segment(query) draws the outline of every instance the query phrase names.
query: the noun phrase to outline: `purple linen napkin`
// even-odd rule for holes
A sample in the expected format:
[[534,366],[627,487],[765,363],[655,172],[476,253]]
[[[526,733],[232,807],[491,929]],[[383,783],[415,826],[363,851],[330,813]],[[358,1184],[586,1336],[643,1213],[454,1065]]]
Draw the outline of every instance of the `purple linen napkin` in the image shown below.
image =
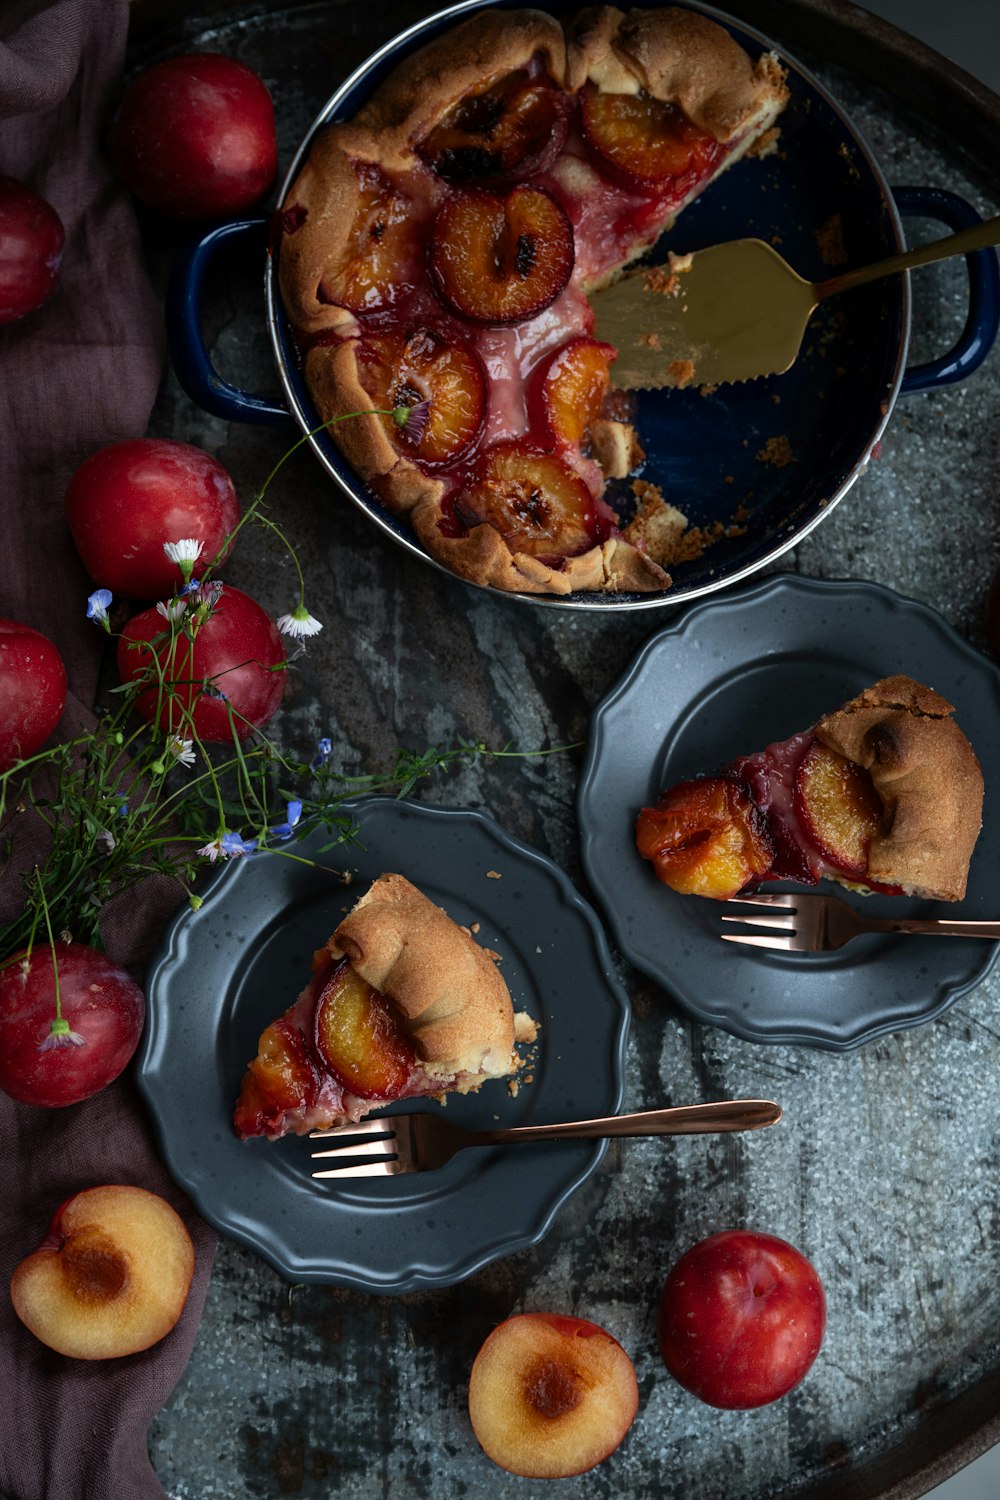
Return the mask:
[[[43,1110],[0,1099],[0,1492],[9,1500],[151,1500],[164,1495],[147,1458],[146,1431],[188,1363],[206,1293],[215,1238],[165,1172],[129,1072],[101,1094],[67,1109]],[[35,627],[55,642],[66,664],[71,692],[60,733],[70,735],[89,723],[105,635],[84,618],[90,584],[72,546],[62,509],[67,481],[81,461],[102,444],[145,433],[162,367],[161,312],[145,275],[135,218],[103,155],[102,135],[120,89],[128,18],[127,0],[10,0],[0,10],[0,172],[26,182],[51,202],[65,225],[66,243],[59,286],[44,308],[0,330],[0,504],[3,516],[0,614]],[[196,1246],[196,1275],[181,1322],[167,1338],[142,1354],[109,1361],[74,1361],[46,1349],[16,1319],[7,1292],[10,1271],[39,1244],[56,1207],[80,1188],[121,1181],[159,1192],[182,1214]],[[181,890],[157,878],[120,904],[103,931],[110,957],[138,977]],[[17,817],[18,868],[41,852],[43,831],[25,813]],[[19,909],[24,892],[10,863],[0,876],[0,916]]]

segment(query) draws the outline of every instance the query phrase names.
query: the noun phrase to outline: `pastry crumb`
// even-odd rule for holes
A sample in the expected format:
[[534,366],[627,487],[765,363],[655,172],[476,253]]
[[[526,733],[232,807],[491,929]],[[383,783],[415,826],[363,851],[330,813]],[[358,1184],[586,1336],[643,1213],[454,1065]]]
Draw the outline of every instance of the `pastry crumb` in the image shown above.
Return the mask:
[[775,125],[761,135],[747,150],[747,157],[766,158],[776,152],[781,132],[780,127]]
[[494,870],[488,870],[486,873],[486,878],[493,879],[501,879],[502,877],[501,873]]
[[817,229],[815,237],[822,263],[829,266],[841,266],[847,263],[847,256],[842,215],[838,212],[833,214]]
[[515,1042],[519,1044],[532,1044],[538,1039],[539,1025],[527,1012],[519,1011],[514,1014],[514,1032]]
[[663,566],[675,560],[679,540],[687,525],[687,519],[681,511],[667,502],[658,486],[646,480],[635,480],[631,487],[640,504],[635,515],[624,531],[625,537],[634,545],[641,547],[652,560]]
[[481,923],[477,921],[472,923],[470,928],[470,932],[474,934],[478,934],[481,929]]
[[668,367],[668,374],[674,386],[678,389],[682,389],[693,383],[695,372],[694,362],[689,359],[672,361]]
[[764,445],[755,455],[756,461],[770,465],[776,468],[783,468],[796,461],[789,439],[786,435],[779,435],[768,439]]

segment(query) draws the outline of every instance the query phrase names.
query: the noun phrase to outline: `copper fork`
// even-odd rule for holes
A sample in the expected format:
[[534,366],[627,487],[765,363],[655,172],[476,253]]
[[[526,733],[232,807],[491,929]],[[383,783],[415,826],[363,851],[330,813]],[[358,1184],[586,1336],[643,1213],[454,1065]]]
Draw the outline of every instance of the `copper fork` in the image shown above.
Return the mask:
[[316,1178],[341,1178],[400,1175],[438,1169],[464,1148],[564,1139],[592,1139],[727,1132],[756,1129],[778,1122],[782,1108],[770,1100],[747,1099],[701,1103],[573,1122],[473,1131],[461,1129],[434,1113],[424,1112],[381,1117],[312,1132],[310,1138],[332,1141],[332,1147],[312,1153],[313,1159],[334,1158],[337,1164],[311,1174]]
[[769,930],[764,934],[722,932],[724,940],[749,946],[796,952],[819,952],[839,949],[857,935],[875,932],[1000,939],[1000,921],[869,917],[832,895],[774,893],[738,897],[725,904],[734,908],[745,904],[759,908],[757,913],[723,912],[722,921]]

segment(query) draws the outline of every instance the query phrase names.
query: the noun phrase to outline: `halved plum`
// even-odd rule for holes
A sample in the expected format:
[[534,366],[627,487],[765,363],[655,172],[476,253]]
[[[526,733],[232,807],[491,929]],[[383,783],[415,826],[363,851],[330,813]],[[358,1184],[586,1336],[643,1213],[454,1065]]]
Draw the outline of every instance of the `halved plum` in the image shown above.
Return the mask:
[[867,873],[870,842],[885,822],[885,808],[867,770],[816,740],[803,758],[797,773],[795,787],[795,806],[805,828],[817,847],[833,865],[846,874],[859,879]]
[[429,402],[427,419],[421,430],[411,434],[386,415],[381,419],[391,443],[430,465],[454,461],[465,455],[478,437],[484,420],[486,384],[482,363],[473,348],[459,341],[448,340],[430,329],[419,328],[410,332],[398,328],[379,332],[367,330],[358,349],[358,365],[361,382],[377,407],[387,410]]
[[385,1100],[399,1097],[408,1082],[416,1060],[414,1048],[386,997],[360,977],[348,960],[344,959],[336,965],[321,993],[316,1012],[316,1045],[320,1056],[350,1092],[360,1098]]
[[544,559],[571,556],[587,550],[596,540],[597,520],[592,493],[581,477],[557,456],[540,452],[522,440],[498,443],[480,459],[471,483],[458,495],[453,506],[456,518],[468,528],[486,522],[502,535],[512,553],[521,553]]
[[324,278],[320,291],[321,299],[356,312],[374,311],[390,306],[409,288],[410,267],[416,270],[418,256],[412,206],[407,199],[377,167],[367,164],[356,167],[359,184],[359,199],[346,247],[338,265]]
[[558,449],[579,446],[590,424],[600,416],[610,383],[609,366],[617,353],[613,346],[582,335],[563,345],[538,367],[533,376],[529,401],[537,408],[539,425]]
[[657,879],[676,891],[724,900],[734,896],[753,881],[762,878],[770,868],[776,851],[765,818],[745,784],[724,776],[698,778],[674,785],[661,796],[655,806],[641,809],[636,822],[636,844],[641,857],[651,860]]
[[574,265],[573,229],[566,213],[548,192],[536,186],[521,185],[504,195],[485,193],[457,193],[443,203],[433,225],[430,250],[430,270],[444,300],[454,310],[475,322],[493,325],[514,324],[531,318],[549,306],[566,286]]
[[677,184],[679,198],[696,179],[709,175],[725,152],[721,144],[691,123],[677,106],[657,99],[644,92],[633,94],[603,93],[588,85],[581,98],[581,121],[583,133],[599,164],[625,185],[633,188],[658,190]]
[[517,180],[546,169],[560,152],[566,136],[568,102],[564,93],[541,78],[532,78],[525,69],[517,69],[469,93],[451,109],[418,147],[420,155],[442,178],[461,184]]

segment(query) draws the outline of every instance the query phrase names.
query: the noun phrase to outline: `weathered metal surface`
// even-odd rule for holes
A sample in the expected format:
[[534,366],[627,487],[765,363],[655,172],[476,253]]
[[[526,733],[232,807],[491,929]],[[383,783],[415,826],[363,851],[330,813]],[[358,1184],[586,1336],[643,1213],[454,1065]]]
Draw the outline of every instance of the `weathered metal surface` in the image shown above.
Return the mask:
[[[509,1312],[539,1308],[576,1312],[608,1327],[634,1357],[640,1384],[640,1415],[620,1451],[572,1491],[645,1500],[754,1500],[795,1494],[917,1495],[943,1454],[984,1422],[983,1386],[1000,1370],[996,1081],[1000,1050],[1000,976],[991,978],[936,1022],[843,1055],[750,1044],[686,1021],[663,992],[621,965],[634,1006],[626,1108],[740,1093],[776,1097],[786,1109],[782,1125],[759,1136],[613,1144],[597,1174],[572,1198],[546,1240],[449,1290],[390,1299],[325,1288],[291,1288],[253,1254],[222,1241],[199,1339],[186,1375],[151,1431],[151,1457],[171,1500],[234,1500],[238,1497],[527,1496],[543,1489],[497,1470],[476,1447],[464,1405],[469,1366],[486,1332]],[[344,766],[386,765],[398,744],[416,748],[466,737],[525,748],[583,740],[591,707],[617,679],[664,614],[587,615],[535,610],[470,589],[405,556],[333,490],[311,455],[297,453],[273,486],[273,512],[307,564],[309,608],[327,624],[303,661],[281,722],[283,735],[303,746],[328,733]],[[984,648],[983,597],[997,560],[1000,364],[996,356],[962,387],[900,401],[880,456],[838,508],[782,565],[812,576],[872,578],[935,606],[972,642]],[[720,1413],[698,1404],[665,1376],[655,1346],[656,1293],[671,1262],[697,1237],[738,1224],[784,1235],[813,1259],[829,1290],[829,1331],[819,1362],[797,1393],[756,1413]],[[381,40],[430,10],[429,5],[370,2],[257,10],[207,29],[195,16],[165,42],[229,51],[260,71],[275,96],[284,161],[337,81]],[[427,801],[487,808],[510,832],[551,854],[582,887],[573,805],[579,751],[541,761],[488,763],[426,784]],[[997,211],[944,147],[868,85],[804,55],[868,136],[891,181],[937,185],[962,192],[985,213]],[[251,389],[272,384],[256,263],[221,270],[206,290],[206,324],[219,370]],[[167,376],[152,430],[197,443],[220,458],[248,499],[282,448],[274,431],[229,426],[196,411]],[[962,272],[948,267],[915,278],[915,355],[942,348],[965,313]],[[290,606],[295,580],[281,552],[258,534],[242,541],[225,575],[277,613]],[[158,226],[148,238],[158,276],[170,250]]]

